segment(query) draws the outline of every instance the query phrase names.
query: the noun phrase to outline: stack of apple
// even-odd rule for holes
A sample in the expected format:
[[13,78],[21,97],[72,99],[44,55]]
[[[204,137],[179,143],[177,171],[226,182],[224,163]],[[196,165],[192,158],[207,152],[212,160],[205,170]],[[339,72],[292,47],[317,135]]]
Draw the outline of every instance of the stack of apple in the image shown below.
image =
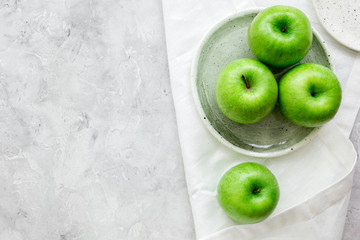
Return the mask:
[[[341,99],[341,86],[334,73],[327,67],[314,63],[296,64],[303,59],[311,48],[313,37],[311,25],[305,14],[296,8],[285,6],[274,6],[261,11],[254,19],[248,28],[248,42],[251,50],[258,60],[245,58],[236,60],[230,63],[223,68],[218,78],[215,91],[217,104],[222,112],[230,119],[241,124],[252,124],[261,121],[271,113],[277,104],[285,117],[295,124],[305,127],[319,127],[334,117],[340,105]],[[244,163],[230,169],[221,179],[218,188],[218,202],[225,212],[234,220],[241,223],[255,223],[263,220],[269,216],[276,207],[279,197],[279,187],[275,176],[264,166],[254,163]],[[278,83],[268,66],[275,68],[291,68],[281,78]]]

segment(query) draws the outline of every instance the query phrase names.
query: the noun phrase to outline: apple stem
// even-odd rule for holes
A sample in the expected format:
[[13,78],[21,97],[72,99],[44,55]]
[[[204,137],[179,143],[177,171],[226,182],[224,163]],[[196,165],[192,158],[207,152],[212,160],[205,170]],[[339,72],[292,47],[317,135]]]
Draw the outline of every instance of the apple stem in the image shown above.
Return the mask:
[[253,190],[253,193],[260,193],[261,191],[261,189],[257,189]]
[[248,81],[244,75],[241,76],[241,77],[244,81],[247,89],[250,89],[250,85]]
[[287,28],[286,26],[280,31],[284,32],[288,29]]

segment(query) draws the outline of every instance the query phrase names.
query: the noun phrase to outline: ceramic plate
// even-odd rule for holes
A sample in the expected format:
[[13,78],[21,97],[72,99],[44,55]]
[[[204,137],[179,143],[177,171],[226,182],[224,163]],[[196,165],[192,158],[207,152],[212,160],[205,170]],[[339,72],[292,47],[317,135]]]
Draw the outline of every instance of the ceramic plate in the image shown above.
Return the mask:
[[[227,118],[220,110],[217,105],[215,97],[215,86],[217,78],[222,68],[235,59],[244,58],[255,58],[250,49],[247,42],[247,32],[249,24],[261,9],[254,9],[241,12],[222,21],[215,26],[210,31],[201,42],[195,58],[193,62],[191,81],[195,103],[203,121],[210,132],[222,143],[234,150],[240,153],[252,156],[261,157],[273,157],[285,154],[297,149],[311,140],[318,130],[318,128],[304,128],[291,123],[283,116],[278,107],[265,119],[257,124],[245,125],[234,122]],[[305,58],[300,62],[313,62],[321,64],[327,67],[332,68],[328,54],[323,45],[323,41],[319,38],[318,34],[314,31],[314,37],[311,49]],[[279,72],[273,71],[278,80],[287,69],[285,69]]]
[[346,46],[356,51],[360,51],[360,1],[358,0],[313,0],[313,3],[320,21],[329,34],[333,36],[337,41]]

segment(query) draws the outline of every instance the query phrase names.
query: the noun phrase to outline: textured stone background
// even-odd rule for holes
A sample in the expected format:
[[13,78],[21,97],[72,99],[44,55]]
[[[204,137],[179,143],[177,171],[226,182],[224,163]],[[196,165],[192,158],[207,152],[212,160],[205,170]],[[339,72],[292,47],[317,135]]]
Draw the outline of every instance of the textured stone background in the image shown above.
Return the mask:
[[[160,0],[0,0],[0,240],[11,240],[132,239],[195,239],[192,218],[188,199],[169,80],[161,4]],[[351,204],[343,239],[354,239],[360,235],[360,177],[358,165]],[[357,119],[351,138],[357,148],[360,143],[360,118]]]

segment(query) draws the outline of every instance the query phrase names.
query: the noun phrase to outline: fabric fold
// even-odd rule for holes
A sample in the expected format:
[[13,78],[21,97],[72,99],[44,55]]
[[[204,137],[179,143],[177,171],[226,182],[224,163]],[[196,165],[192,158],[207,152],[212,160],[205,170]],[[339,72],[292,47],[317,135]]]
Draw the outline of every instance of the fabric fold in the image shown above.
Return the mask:
[[[357,156],[351,143],[348,138],[360,104],[356,97],[356,69],[352,74],[342,71],[338,72],[338,77],[344,90],[343,101],[340,112],[347,112],[325,125],[311,143],[296,151],[287,155],[276,158],[255,158],[239,154],[229,149],[216,140],[208,131],[201,120],[194,103],[191,90],[190,81],[191,65],[199,42],[210,28],[221,20],[245,8],[251,8],[255,6],[253,1],[239,0],[216,0],[211,2],[204,0],[195,1],[187,0],[163,0],[163,9],[170,75],[180,142],[181,146],[188,189],[194,220],[197,239],[220,239],[224,240],[241,239],[341,239],[352,182],[353,171]],[[274,213],[266,221],[253,225],[239,225],[228,218],[217,203],[216,198],[216,190],[217,184],[223,173],[233,166],[245,161],[253,161],[261,163],[268,167],[278,179],[281,191],[280,201]],[[302,10],[312,16],[310,0],[304,3]],[[347,55],[347,59],[352,66],[356,58],[351,55]],[[325,34],[324,39],[331,42],[331,47],[338,47]],[[280,0],[265,3],[274,5],[284,3]],[[262,1],[254,1],[260,7],[267,5],[259,5]],[[316,25],[316,19],[310,17],[311,21]],[[338,121],[346,123],[337,127]],[[331,54],[335,51],[330,50]]]

